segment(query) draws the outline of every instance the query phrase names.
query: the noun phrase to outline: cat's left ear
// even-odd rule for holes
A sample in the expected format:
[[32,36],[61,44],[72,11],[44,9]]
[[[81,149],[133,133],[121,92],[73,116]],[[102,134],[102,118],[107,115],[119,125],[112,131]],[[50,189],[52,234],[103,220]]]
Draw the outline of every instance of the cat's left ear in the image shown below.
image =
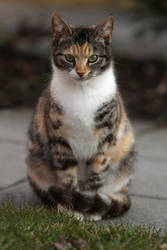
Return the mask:
[[96,34],[102,38],[103,38],[105,42],[111,42],[112,40],[112,35],[114,23],[114,18],[111,13],[101,24],[97,25],[96,29],[95,30]]
[[57,40],[60,39],[61,36],[66,35],[72,35],[73,32],[69,24],[55,12],[52,17],[52,28],[53,38]]

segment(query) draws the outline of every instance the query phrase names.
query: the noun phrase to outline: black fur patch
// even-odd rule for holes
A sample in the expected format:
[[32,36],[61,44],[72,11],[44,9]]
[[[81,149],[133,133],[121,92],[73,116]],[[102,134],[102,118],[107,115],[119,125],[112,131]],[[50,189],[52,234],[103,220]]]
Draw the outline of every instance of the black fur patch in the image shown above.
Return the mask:
[[97,110],[95,118],[95,122],[100,122],[104,120],[105,120],[106,116],[108,118],[108,116],[110,116],[109,118],[113,118],[112,117],[113,112],[116,112],[116,108],[117,109],[115,100],[112,100],[106,103],[102,104],[102,106]]
[[111,133],[109,133],[104,139],[101,144],[101,146],[102,146],[107,143],[110,144],[112,142],[114,142],[114,145],[116,143],[116,139],[114,135]]
[[107,129],[112,129],[113,125],[114,124],[110,121],[104,121],[104,122],[97,124],[96,123],[96,128],[98,129],[109,128]]
[[78,44],[77,43],[81,46],[87,42],[91,44],[93,44],[93,40],[92,42],[94,35],[94,30],[92,28],[78,27],[79,28],[75,28],[75,30],[73,40],[74,44]]
[[77,161],[74,159],[69,159],[71,158],[67,159],[58,159],[57,162],[61,165],[61,169],[64,170],[68,170],[66,169],[72,168],[72,167],[77,165]]
[[52,123],[52,126],[54,130],[58,130],[62,125],[62,122],[59,120],[58,120],[54,123]]
[[38,144],[38,148],[31,151],[31,152],[28,153],[31,154],[31,157],[28,158],[31,158],[34,154],[34,157],[38,157],[40,153],[40,158],[46,161],[47,164],[50,169],[54,170],[55,168],[54,160],[49,147],[48,141],[46,141],[46,138],[44,138],[39,134],[37,126],[32,122],[29,131],[29,136],[32,141]]
[[104,179],[102,175],[98,173],[92,171],[90,174],[88,182],[89,186],[91,189],[92,190],[96,190],[102,186],[104,185]]
[[62,146],[67,147],[65,148],[71,149],[70,145],[69,144],[63,137],[59,136],[59,137],[55,139],[56,138],[52,139],[52,142],[54,145],[59,144]]

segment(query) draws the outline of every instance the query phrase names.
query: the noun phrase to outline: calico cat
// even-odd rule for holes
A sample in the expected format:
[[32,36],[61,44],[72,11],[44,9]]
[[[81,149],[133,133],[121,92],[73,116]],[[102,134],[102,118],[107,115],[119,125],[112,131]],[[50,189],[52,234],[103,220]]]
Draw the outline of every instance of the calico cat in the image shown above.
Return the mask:
[[113,16],[109,15],[100,25],[87,27],[75,27],[66,23],[60,16],[55,13],[52,18],[53,43],[52,50],[52,62],[53,72],[52,79],[48,87],[43,93],[38,102],[29,131],[29,138],[27,162],[27,173],[29,181],[34,191],[47,206],[56,208],[58,203],[68,208],[72,207],[76,211],[86,217],[94,220],[122,215],[130,208],[130,200],[127,194],[127,190],[130,184],[133,175],[134,155],[134,137],[131,125],[128,119],[118,90],[114,72],[114,68],[111,48],[113,25]]

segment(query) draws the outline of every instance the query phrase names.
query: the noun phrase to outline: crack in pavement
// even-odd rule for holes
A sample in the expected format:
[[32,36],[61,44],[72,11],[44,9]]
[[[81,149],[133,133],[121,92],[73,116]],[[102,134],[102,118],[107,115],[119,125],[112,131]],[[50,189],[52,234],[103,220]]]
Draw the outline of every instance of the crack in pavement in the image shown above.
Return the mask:
[[[161,197],[148,195],[140,194],[130,193],[130,196],[135,197],[137,197],[147,199],[151,199],[163,201],[167,201],[167,198],[165,197]],[[19,180],[14,183],[7,186],[3,187],[0,188],[0,192],[12,187],[14,187],[18,185],[27,181],[27,178],[23,178]]]
[[147,199],[152,199],[156,200],[167,201],[167,198],[163,197],[153,196],[149,195],[145,195],[141,194],[130,193],[130,196],[135,197],[137,197]]
[[27,181],[27,178],[23,178],[11,184],[4,187],[0,187],[0,192],[12,187],[14,187],[18,185]]

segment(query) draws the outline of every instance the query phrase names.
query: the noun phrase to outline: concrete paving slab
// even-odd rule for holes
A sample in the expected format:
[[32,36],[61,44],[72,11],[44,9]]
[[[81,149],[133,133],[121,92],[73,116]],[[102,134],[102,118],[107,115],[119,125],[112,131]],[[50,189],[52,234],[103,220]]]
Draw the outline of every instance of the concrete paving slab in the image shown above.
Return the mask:
[[156,126],[156,123],[152,121],[147,121],[147,122],[144,120],[135,120],[131,119],[132,127],[133,127],[136,138],[144,135],[148,133],[153,130],[155,130]]
[[41,203],[40,201],[33,192],[27,180],[23,179],[24,180],[19,182],[21,183],[16,183],[3,190],[0,191],[0,205],[1,205],[9,201],[10,201],[17,206],[22,206],[26,203],[33,206],[37,206],[41,205]]
[[21,142],[25,142],[27,133],[28,125],[29,127],[29,122],[32,116],[32,110],[30,109],[21,109],[17,110],[13,109],[14,110],[7,109],[9,110],[1,110],[0,113],[0,143],[6,141],[6,140],[12,143],[12,141],[20,143]]
[[166,161],[166,170],[167,168],[167,127],[163,128],[156,128],[158,129],[148,131],[148,133],[144,135],[139,137],[136,141],[137,143],[137,147],[139,154],[139,156],[146,157],[156,161],[160,161],[162,160]]
[[163,200],[149,199],[147,196],[146,198],[136,197],[132,196],[132,206],[128,213],[124,217],[115,219],[112,221],[117,223],[122,222],[126,223],[129,222],[135,225],[141,224],[144,225],[148,226],[149,225],[153,225],[164,230],[167,230],[167,200]]
[[135,172],[134,181],[131,188],[131,193],[138,194],[142,194],[153,197],[160,197],[167,198],[167,180],[166,182],[167,176],[167,161],[153,160],[147,159],[140,157],[139,156],[136,166]]
[[28,109],[21,109],[17,110],[4,110],[0,111],[0,187],[8,186],[8,185],[17,181],[25,177],[26,173],[25,163],[26,151],[26,143],[27,131],[32,114],[32,110]]
[[13,143],[8,143],[3,142],[5,143],[0,143],[0,187],[2,187],[7,186],[21,179],[26,176],[25,159],[26,151],[25,149],[25,145]]

